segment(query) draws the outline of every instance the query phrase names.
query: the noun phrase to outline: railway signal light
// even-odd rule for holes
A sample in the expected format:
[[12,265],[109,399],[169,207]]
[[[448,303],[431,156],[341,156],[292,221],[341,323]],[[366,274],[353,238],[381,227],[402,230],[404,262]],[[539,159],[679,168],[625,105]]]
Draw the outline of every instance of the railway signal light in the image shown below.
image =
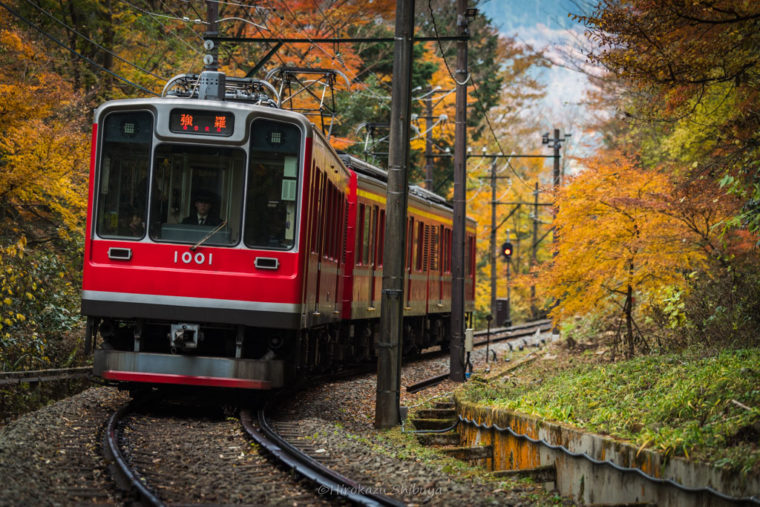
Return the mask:
[[510,260],[513,252],[513,246],[511,242],[507,241],[501,246],[501,252],[503,256],[506,260]]

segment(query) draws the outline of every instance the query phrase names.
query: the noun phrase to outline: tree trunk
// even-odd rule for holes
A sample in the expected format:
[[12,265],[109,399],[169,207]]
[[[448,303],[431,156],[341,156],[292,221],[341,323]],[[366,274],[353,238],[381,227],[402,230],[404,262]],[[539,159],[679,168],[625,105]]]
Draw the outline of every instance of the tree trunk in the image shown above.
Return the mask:
[[633,323],[632,315],[633,307],[633,290],[631,285],[629,284],[627,288],[627,294],[624,308],[626,320],[626,339],[628,347],[626,356],[627,355],[628,360],[634,356],[634,346]]

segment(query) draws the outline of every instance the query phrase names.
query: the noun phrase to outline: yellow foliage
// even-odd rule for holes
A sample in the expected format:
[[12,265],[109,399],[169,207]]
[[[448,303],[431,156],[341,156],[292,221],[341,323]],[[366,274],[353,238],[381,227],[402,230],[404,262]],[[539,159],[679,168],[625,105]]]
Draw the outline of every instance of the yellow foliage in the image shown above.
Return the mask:
[[[47,220],[64,225],[57,228],[59,234],[65,237],[72,231],[80,229],[86,207],[86,182],[88,162],[88,137],[82,129],[81,121],[72,121],[67,109],[75,102],[75,97],[69,85],[58,75],[50,71],[53,67],[45,51],[5,24],[5,19],[0,16],[0,63],[4,70],[4,79],[0,87],[0,117],[4,127],[0,133],[0,159],[4,168],[0,173],[0,197],[9,209],[7,215],[15,219],[0,226],[16,232],[22,224]],[[22,255],[27,239],[22,235],[14,251],[9,251],[9,255]],[[78,119],[83,116],[79,110],[72,113]]]
[[610,311],[620,307],[620,302],[630,286],[636,294],[647,296],[664,286],[685,287],[684,272],[703,264],[707,258],[693,234],[678,218],[667,212],[673,189],[666,175],[654,170],[643,170],[619,153],[610,153],[587,161],[588,168],[561,191],[558,201],[559,210],[555,222],[560,232],[555,258],[540,269],[538,283],[544,293],[559,302],[550,315],[559,319],[579,314]]

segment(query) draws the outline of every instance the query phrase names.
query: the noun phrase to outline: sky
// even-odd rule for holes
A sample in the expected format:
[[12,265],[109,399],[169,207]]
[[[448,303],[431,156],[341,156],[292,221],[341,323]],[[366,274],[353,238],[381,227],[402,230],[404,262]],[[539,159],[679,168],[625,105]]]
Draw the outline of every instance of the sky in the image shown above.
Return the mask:
[[[585,43],[584,27],[569,17],[567,13],[582,14],[581,10],[586,3],[582,0],[485,0],[477,7],[491,19],[500,32],[545,53],[553,62],[562,62],[569,53],[583,60],[581,45]],[[581,102],[589,85],[585,75],[559,65],[554,65],[537,73],[537,78],[546,86],[547,96],[534,113],[541,118],[543,132],[551,132],[555,127],[560,129],[560,136],[570,132],[572,136],[566,144],[568,154],[577,154],[585,145],[580,125],[586,112]],[[540,148],[540,133],[537,133],[536,146]]]

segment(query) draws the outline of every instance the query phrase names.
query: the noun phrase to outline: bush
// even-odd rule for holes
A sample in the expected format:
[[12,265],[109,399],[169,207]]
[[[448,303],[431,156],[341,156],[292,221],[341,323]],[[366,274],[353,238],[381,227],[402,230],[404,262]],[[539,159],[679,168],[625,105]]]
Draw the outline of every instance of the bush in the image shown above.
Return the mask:
[[692,289],[683,297],[682,311],[685,318],[683,325],[675,330],[687,344],[699,344],[711,348],[726,348],[755,347],[760,346],[760,267],[751,263],[734,265],[711,275],[702,273],[694,277]]
[[78,309],[79,269],[74,270],[70,266],[78,262],[43,249],[29,250],[23,238],[11,246],[0,247],[0,371],[11,371],[71,366],[82,341],[72,330],[80,326],[82,320]]

